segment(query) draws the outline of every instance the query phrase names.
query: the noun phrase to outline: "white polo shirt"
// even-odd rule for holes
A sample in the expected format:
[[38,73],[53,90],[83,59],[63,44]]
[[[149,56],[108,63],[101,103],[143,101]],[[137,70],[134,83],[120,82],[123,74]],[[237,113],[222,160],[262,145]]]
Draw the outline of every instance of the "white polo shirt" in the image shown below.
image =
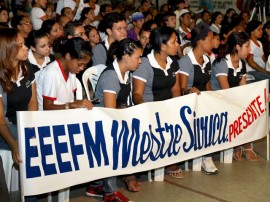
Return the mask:
[[40,78],[37,84],[37,90],[38,98],[39,110],[43,110],[43,99],[46,99],[53,100],[55,105],[60,105],[64,104],[68,102],[73,102],[74,100],[74,92],[76,92],[76,75],[74,74],[69,73],[68,77],[65,75],[62,67],[58,60],[56,60],[48,65],[40,74]]

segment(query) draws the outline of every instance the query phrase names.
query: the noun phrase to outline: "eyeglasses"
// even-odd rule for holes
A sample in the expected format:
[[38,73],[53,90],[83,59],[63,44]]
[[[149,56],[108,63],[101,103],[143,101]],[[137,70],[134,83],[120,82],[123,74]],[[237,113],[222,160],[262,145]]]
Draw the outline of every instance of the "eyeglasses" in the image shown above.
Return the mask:
[[32,27],[32,23],[30,22],[21,22],[20,25],[25,25],[30,26],[31,25]]
[[74,37],[81,37],[85,36],[85,33],[77,33],[79,34],[74,34]]

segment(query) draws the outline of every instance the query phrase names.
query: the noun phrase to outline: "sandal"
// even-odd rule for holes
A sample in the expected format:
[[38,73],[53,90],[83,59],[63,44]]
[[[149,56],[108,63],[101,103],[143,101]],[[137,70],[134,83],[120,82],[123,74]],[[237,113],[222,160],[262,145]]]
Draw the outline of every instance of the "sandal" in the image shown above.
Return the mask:
[[242,157],[242,153],[243,155],[242,150],[243,150],[240,146],[239,148],[235,148],[234,150],[233,157],[234,160],[239,161],[243,160]]
[[181,179],[179,178],[184,178],[183,171],[180,169],[176,169],[178,170],[167,170],[168,175],[171,177]]
[[243,152],[245,153],[243,153],[245,157],[248,161],[259,161],[260,159],[256,154],[253,149],[254,148],[245,149],[244,147]]
[[132,192],[136,192],[140,191],[141,187],[141,182],[138,181],[136,177],[137,176],[131,175],[130,176],[122,177],[123,182],[126,184],[128,190]]

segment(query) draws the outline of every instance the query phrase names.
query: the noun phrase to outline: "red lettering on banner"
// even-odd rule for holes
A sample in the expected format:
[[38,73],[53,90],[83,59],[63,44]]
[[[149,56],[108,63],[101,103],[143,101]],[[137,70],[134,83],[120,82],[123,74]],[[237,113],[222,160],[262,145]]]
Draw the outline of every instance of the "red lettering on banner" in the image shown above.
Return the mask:
[[249,105],[246,109],[246,111],[236,119],[233,123],[229,125],[229,140],[230,142],[243,132],[246,129],[265,112],[264,106],[262,106],[263,102],[261,102],[260,98],[262,97],[258,96],[257,96]]

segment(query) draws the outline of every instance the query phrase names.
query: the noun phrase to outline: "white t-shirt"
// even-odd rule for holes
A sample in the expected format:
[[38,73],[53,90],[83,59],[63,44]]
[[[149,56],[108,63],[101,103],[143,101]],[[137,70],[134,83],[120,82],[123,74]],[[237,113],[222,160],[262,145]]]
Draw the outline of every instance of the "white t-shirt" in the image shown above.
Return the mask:
[[76,86],[76,75],[74,74],[69,73],[68,78],[64,73],[62,67],[58,60],[56,60],[48,65],[40,74],[39,76],[39,80],[37,82],[37,88],[38,100],[39,110],[43,110],[43,99],[46,99],[53,100],[55,105],[60,105],[64,104],[68,102],[73,102],[74,100],[74,91],[75,93],[77,89]]
[[[257,43],[254,43],[251,39],[250,41],[250,49],[251,47],[250,55],[253,55],[253,59],[257,64],[263,68],[267,67],[266,66],[265,62],[263,60],[264,53],[263,51],[263,47],[260,41],[257,41]],[[247,72],[254,71],[255,71],[254,69],[247,64]]]
[[[56,13],[60,15],[61,15],[61,11],[64,7],[68,7],[72,9],[73,10],[75,9],[76,3],[72,0],[60,0],[57,2]],[[82,9],[84,8],[84,4],[83,0],[80,0],[79,6],[77,10],[76,14],[74,18],[75,20],[79,20],[81,16]]]
[[47,14],[40,8],[34,7],[33,7],[30,14],[31,21],[33,25],[33,29],[36,30],[40,29],[43,22],[41,18]]

